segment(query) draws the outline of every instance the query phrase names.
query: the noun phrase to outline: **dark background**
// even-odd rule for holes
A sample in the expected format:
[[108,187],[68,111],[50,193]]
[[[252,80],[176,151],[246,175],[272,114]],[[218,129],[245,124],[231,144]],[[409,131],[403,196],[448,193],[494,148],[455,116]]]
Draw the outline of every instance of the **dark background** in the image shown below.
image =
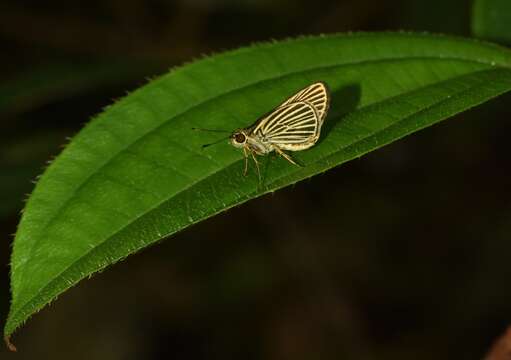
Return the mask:
[[[508,144],[510,96],[505,96],[305,182],[251,202],[206,221],[136,255],[67,292],[23,327],[14,338],[20,353],[11,355],[0,345],[0,359],[291,359],[480,359],[511,321],[511,302],[509,254],[511,250],[511,176]],[[260,41],[300,35],[349,31],[416,30],[469,36],[470,2],[465,0],[299,0],[146,1],[136,0],[58,1],[13,0],[0,2],[0,323],[7,317],[9,297],[8,274],[10,247],[23,202],[48,160],[59,153],[61,146],[101,109],[166,69],[205,55]]]

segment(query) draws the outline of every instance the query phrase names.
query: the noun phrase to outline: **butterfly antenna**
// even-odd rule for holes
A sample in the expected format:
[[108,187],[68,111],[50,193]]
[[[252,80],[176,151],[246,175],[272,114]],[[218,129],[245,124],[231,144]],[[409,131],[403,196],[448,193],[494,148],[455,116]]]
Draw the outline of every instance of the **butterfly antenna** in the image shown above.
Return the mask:
[[216,129],[207,129],[192,127],[192,130],[199,131],[215,132],[224,133],[230,133],[231,131]]
[[[231,133],[231,131],[216,129],[207,129],[192,127],[192,130],[199,131],[203,131],[219,133]],[[212,145],[218,144],[219,143],[229,138],[229,136],[227,136],[227,137],[219,139],[220,140],[208,144],[202,145],[202,149],[203,149]]]
[[229,138],[230,137],[224,137],[226,138],[222,138],[212,143],[202,145],[202,149],[203,149],[212,145],[218,144],[219,143]]

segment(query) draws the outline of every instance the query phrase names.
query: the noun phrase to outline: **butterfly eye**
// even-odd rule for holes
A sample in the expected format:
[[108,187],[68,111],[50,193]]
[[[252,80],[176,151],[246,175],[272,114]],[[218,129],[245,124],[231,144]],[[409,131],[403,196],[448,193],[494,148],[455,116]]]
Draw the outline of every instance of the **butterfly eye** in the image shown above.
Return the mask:
[[241,144],[245,142],[246,140],[246,139],[245,135],[241,133],[237,133],[236,135],[235,133],[234,139],[237,143]]

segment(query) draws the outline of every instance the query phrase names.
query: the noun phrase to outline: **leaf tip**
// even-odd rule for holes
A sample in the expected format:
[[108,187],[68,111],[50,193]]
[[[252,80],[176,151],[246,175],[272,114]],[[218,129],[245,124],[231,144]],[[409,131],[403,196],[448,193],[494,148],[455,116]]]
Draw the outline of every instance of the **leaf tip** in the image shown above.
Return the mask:
[[17,349],[15,345],[11,342],[10,337],[11,336],[8,335],[4,336],[4,340],[7,347],[9,351],[13,352],[17,352]]

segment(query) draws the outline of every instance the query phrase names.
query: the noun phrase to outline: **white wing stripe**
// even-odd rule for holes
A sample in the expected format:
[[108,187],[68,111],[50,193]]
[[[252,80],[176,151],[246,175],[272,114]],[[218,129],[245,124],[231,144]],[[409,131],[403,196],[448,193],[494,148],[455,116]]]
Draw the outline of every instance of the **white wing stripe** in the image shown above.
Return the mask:
[[[297,106],[290,106],[272,119],[269,120],[264,128],[264,132],[270,132],[273,128],[279,124],[284,124],[294,120],[294,119],[309,115],[311,111],[310,107],[298,106],[297,110],[291,111],[290,109]],[[280,119],[284,119],[280,122],[279,121]],[[314,116],[314,113],[311,114]],[[300,103],[304,105],[304,103]]]

